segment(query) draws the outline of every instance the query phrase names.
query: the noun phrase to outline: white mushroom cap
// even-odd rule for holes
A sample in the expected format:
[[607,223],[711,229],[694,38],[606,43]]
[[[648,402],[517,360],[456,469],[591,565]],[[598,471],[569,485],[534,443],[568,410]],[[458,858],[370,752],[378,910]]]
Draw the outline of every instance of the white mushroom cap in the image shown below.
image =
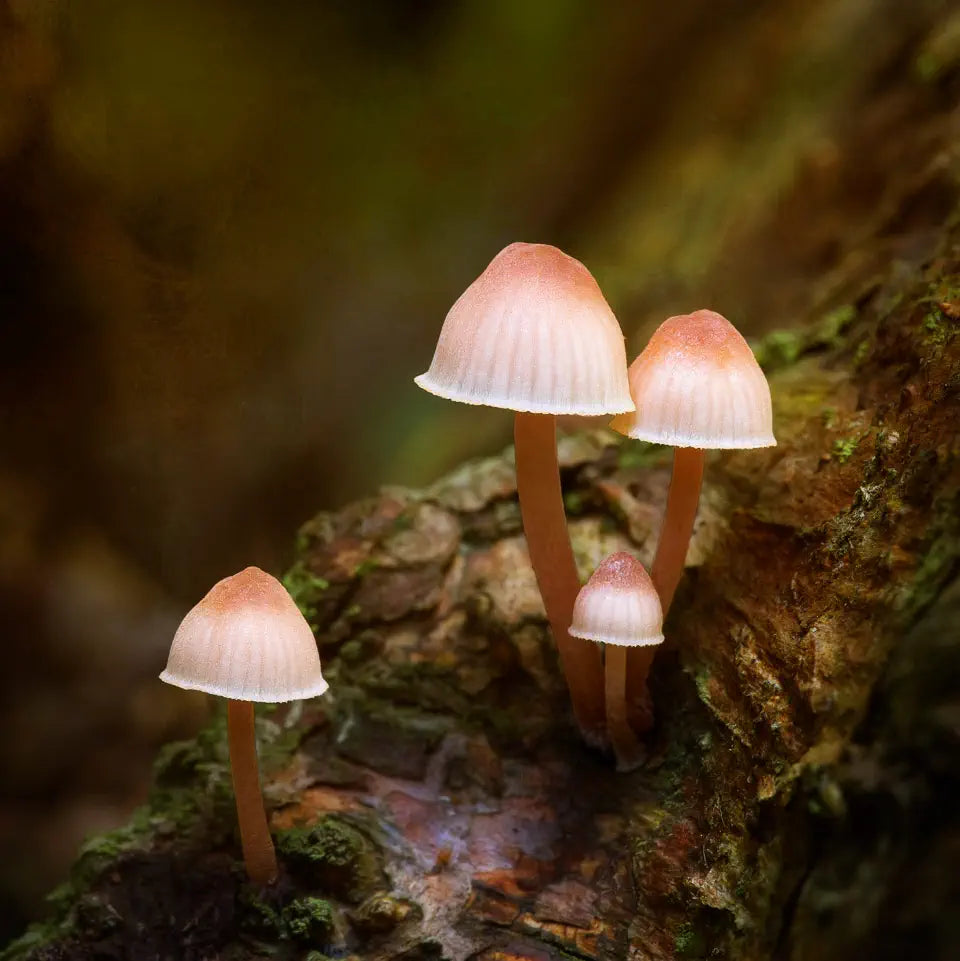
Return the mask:
[[668,318],[656,331],[647,346],[629,368],[630,387],[637,412],[614,418],[610,427],[630,437],[680,447],[736,449],[774,446],[770,390],[764,375],[746,341],[723,316],[707,309]]
[[514,243],[502,250],[454,304],[444,322],[430,369],[414,380],[422,388],[446,399],[536,413],[599,415],[634,410],[626,377],[626,356],[622,331],[591,273],[580,262],[549,245]]
[[651,646],[663,642],[661,605],[656,589],[642,564],[627,552],[617,552],[604,559],[579,593],[575,603],[570,634],[589,640],[622,646]]
[[219,581],[184,618],[173,639],[167,665],[159,679],[182,688],[197,690],[237,700],[276,703],[312,697],[325,693],[328,686],[322,675],[317,645],[312,631],[289,594],[277,579],[254,567]]

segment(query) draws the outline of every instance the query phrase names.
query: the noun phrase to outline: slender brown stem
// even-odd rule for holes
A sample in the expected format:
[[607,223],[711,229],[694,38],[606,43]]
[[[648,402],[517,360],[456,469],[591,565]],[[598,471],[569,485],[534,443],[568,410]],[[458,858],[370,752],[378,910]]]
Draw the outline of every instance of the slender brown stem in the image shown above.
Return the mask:
[[605,685],[607,722],[609,735],[616,755],[618,769],[622,771],[631,770],[643,760],[643,751],[632,730],[628,718],[626,696],[627,647],[617,645],[607,644],[605,648]]
[[266,817],[260,786],[254,724],[254,704],[244,701],[228,700],[228,733],[231,767],[244,860],[248,876],[254,883],[265,884],[275,879],[278,873],[276,857]]
[[705,453],[701,448],[675,448],[673,472],[668,497],[666,512],[651,573],[651,577],[660,597],[665,619],[681,577],[697,511],[704,467]]
[[[651,573],[651,577],[660,597],[665,619],[680,579],[697,511],[705,459],[704,450],[696,448],[675,448],[673,470],[664,520]],[[639,647],[631,650],[628,659],[627,695],[631,718],[635,731],[647,730],[652,724],[652,712],[649,708],[649,696],[647,690],[647,678],[656,648]]]
[[515,430],[517,482],[523,524],[532,563],[571,697],[574,713],[583,734],[590,743],[599,745],[606,742],[603,691],[603,670],[599,647],[592,642],[569,635],[573,609],[580,585],[566,524],[557,457],[555,419],[553,415],[522,413],[516,415]]

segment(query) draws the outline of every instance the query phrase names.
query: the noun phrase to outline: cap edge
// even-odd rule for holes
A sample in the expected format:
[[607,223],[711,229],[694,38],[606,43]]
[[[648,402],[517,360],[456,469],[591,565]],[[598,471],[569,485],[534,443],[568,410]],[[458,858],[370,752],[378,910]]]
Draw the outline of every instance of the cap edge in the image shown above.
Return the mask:
[[622,403],[566,405],[554,404],[533,404],[526,401],[515,402],[504,398],[482,398],[478,395],[460,391],[438,383],[429,377],[429,371],[414,378],[414,383],[423,390],[441,398],[474,406],[485,406],[517,412],[588,416],[601,416],[633,413],[635,409],[631,401],[631,407],[623,407]]
[[625,647],[645,647],[656,646],[664,642],[664,637],[663,633],[642,639],[631,638],[627,640],[621,636],[589,632],[582,632],[572,627],[567,630],[572,636],[591,641]]
[[674,447],[703,449],[708,450],[741,450],[777,447],[777,439],[772,435],[735,441],[723,441],[694,437],[690,435],[660,433],[649,431],[629,429],[625,430],[612,424],[611,429],[627,438]]
[[260,692],[252,693],[235,689],[227,690],[225,686],[211,685],[182,678],[165,669],[158,677],[161,681],[186,690],[194,690],[234,700],[241,700],[262,703],[284,703],[297,700],[304,700],[323,695],[329,688],[329,683],[322,678],[317,682],[278,696],[268,696]]

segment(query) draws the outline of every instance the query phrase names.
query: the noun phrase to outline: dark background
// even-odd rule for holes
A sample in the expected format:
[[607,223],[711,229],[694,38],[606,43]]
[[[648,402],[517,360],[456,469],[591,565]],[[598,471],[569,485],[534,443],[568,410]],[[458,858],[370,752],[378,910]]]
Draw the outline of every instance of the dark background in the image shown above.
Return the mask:
[[[588,0],[83,0],[0,0],[0,628],[5,658],[0,686],[0,943],[33,916],[86,834],[119,823],[143,794],[156,745],[196,727],[206,702],[155,681],[178,620],[215,580],[252,562],[279,573],[303,519],[386,484],[422,484],[456,462],[509,442],[510,419],[499,412],[444,403],[415,389],[447,308],[501,247],[515,239],[555,243],[588,264],[620,318],[632,357],[664,315],[710,305],[752,336],[792,323],[810,291],[883,206],[890,180],[924,155],[923,133],[903,141],[888,134],[906,119],[956,110],[942,75],[960,59],[960,16],[951,0]],[[863,141],[854,170],[839,162],[838,144],[854,125]]]

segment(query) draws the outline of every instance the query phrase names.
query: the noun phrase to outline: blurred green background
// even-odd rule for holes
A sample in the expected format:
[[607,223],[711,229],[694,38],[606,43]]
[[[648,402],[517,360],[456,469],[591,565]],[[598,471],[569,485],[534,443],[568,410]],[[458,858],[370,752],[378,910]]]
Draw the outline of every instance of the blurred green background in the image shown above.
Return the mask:
[[[0,678],[0,709],[7,737],[0,745],[0,941],[23,926],[86,834],[118,822],[143,793],[155,746],[197,724],[205,704],[155,681],[178,618],[219,578],[252,562],[278,572],[291,557],[294,530],[307,517],[388,483],[418,485],[463,459],[508,443],[511,423],[506,414],[445,403],[416,390],[411,379],[427,366],[445,311],[498,250],[513,239],[554,243],[588,264],[621,320],[632,356],[664,315],[708,305],[724,312],[749,336],[795,322],[811,305],[811,291],[873,217],[904,149],[881,134],[897,117],[864,113],[878,89],[907,89],[932,111],[947,108],[940,72],[960,48],[960,27],[951,0],[385,0],[83,0],[0,0],[0,609],[7,662]],[[842,146],[854,116],[866,146],[853,169]]]

